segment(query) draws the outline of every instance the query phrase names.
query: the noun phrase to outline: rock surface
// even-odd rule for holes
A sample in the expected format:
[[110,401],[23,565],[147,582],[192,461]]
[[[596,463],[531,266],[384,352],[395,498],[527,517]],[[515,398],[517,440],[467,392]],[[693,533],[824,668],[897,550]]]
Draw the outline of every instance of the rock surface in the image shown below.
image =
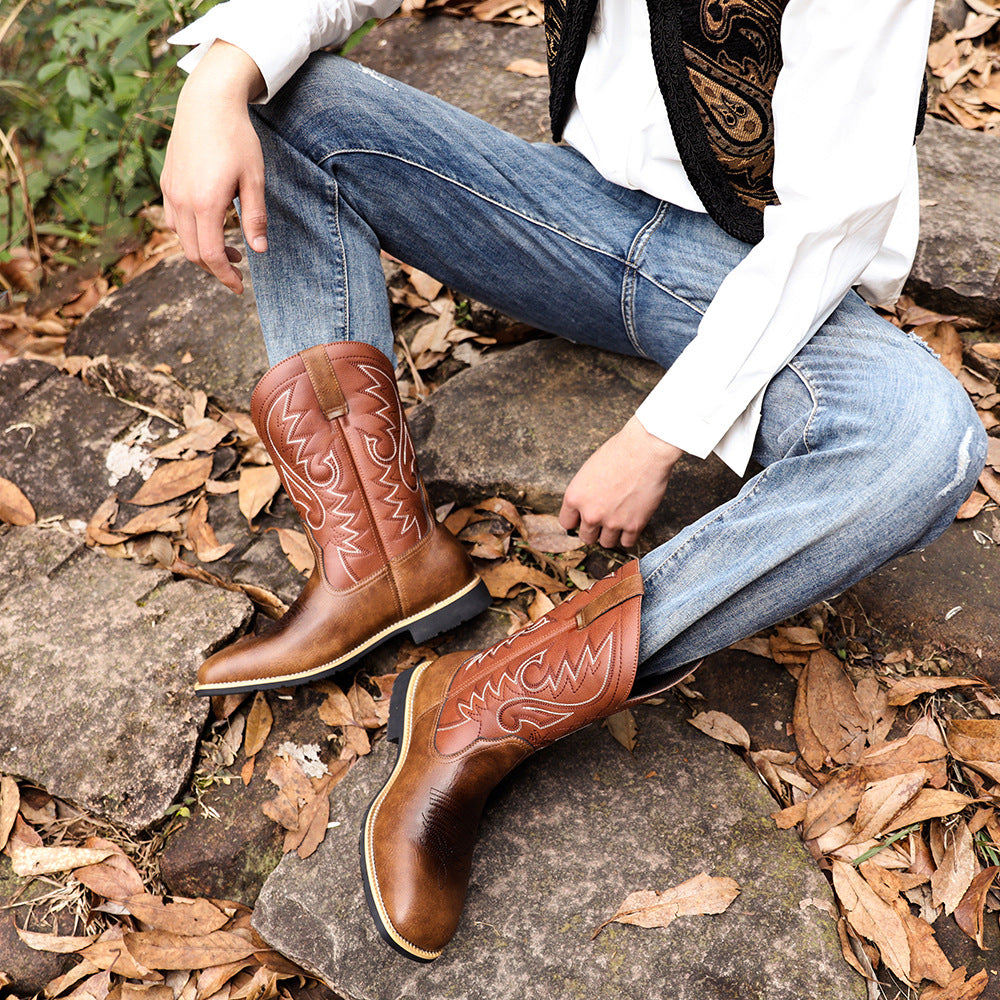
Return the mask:
[[[854,604],[860,631],[868,631],[875,647],[899,649],[909,645],[919,654],[921,650],[935,648],[970,672],[983,675],[995,684],[1000,684],[1000,552],[991,537],[997,519],[995,514],[985,513],[970,521],[956,522],[929,549],[898,558],[850,590],[849,596]],[[851,615],[850,604],[844,612]]]
[[136,831],[160,819],[185,784],[208,708],[207,700],[193,695],[191,681],[202,658],[246,624],[251,608],[244,596],[171,578],[170,573],[150,570],[132,562],[107,559],[87,550],[67,536],[37,528],[19,528],[0,536],[0,580],[8,581],[0,617],[0,772],[31,780],[51,793]]
[[[0,857],[0,971],[11,977],[11,987],[17,995],[27,997],[40,994],[46,984],[64,971],[74,960],[72,956],[32,950],[19,937],[15,928],[37,932],[69,935],[73,933],[74,918],[70,912],[46,913],[44,917],[30,905],[46,892],[48,887],[38,880],[31,882],[14,874],[8,857]],[[40,913],[45,913],[45,907],[39,907]]]
[[[14,481],[25,494],[40,518],[55,516],[88,519],[113,489],[109,483],[108,454],[115,440],[145,419],[145,415],[115,400],[84,387],[79,379],[64,375],[52,366],[41,362],[19,360],[0,366],[0,476]],[[135,472],[116,484],[128,496],[142,483]]]
[[[174,376],[190,389],[203,389],[225,407],[248,410],[250,392],[268,366],[254,300],[249,290],[237,297],[216,280],[182,258],[169,260],[137,278],[99,304],[68,336],[66,355],[111,355],[121,362],[139,362],[148,367],[168,364]],[[249,280],[244,267],[244,281]]]
[[917,142],[920,167],[921,202],[921,238],[907,288],[921,303],[991,323],[1000,317],[1000,200],[995,196],[994,181],[1000,174],[1000,137],[971,131],[928,117],[924,132]]
[[334,731],[321,720],[316,709],[325,697],[309,685],[292,689],[290,694],[269,693],[268,700],[274,719],[266,744],[255,760],[251,782],[245,786],[239,776],[248,759],[243,747],[229,766],[217,773],[217,783],[201,795],[201,808],[169,837],[161,857],[160,874],[169,892],[182,896],[204,896],[233,899],[252,906],[264,882],[282,858],[283,830],[262,812],[262,805],[276,796],[279,788],[267,779],[268,768],[284,743],[319,746],[323,763],[331,763],[326,745]]
[[[384,743],[334,791],[331,819],[340,822],[314,856],[304,862],[287,855],[265,886],[255,910],[255,926],[272,945],[321,975],[337,993],[366,1000],[453,996],[476,1000],[556,1000],[590,997],[642,1000],[661,995],[678,1000],[802,1000],[846,1000],[865,996],[864,983],[841,960],[828,885],[795,836],[777,831],[768,815],[776,807],[751,772],[728,750],[689,729],[676,705],[637,709],[641,740],[633,757],[601,729],[590,726],[528,762],[500,787],[485,817],[466,908],[455,939],[438,961],[424,967],[396,955],[379,940],[363,899],[357,849],[361,816],[390,769],[395,751]],[[671,887],[702,872],[736,879],[742,893],[723,915],[681,917],[664,930],[609,925],[594,942],[590,936],[633,889]]]
[[465,18],[433,16],[424,19],[406,18],[390,20],[365,36],[349,57],[395,79],[418,88],[532,142],[550,140],[547,77],[531,78],[505,70],[512,61],[526,58],[545,63],[544,29],[500,24],[489,24]]

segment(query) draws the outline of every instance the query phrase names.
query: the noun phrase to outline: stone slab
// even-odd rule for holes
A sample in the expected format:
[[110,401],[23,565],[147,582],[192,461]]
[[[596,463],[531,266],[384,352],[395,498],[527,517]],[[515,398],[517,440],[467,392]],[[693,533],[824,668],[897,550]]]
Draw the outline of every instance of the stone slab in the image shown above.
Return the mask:
[[192,680],[202,659],[245,626],[252,608],[244,596],[184,580],[174,581],[169,573],[147,569],[133,562],[108,559],[79,546],[65,556],[65,542],[53,545],[49,532],[39,528],[19,528],[0,536],[0,580],[16,572],[19,583],[4,593],[0,619],[0,772],[28,779],[54,794],[133,830],[141,830],[162,817],[187,780],[209,703],[193,694]]
[[772,748],[787,751],[796,751],[795,739],[786,730],[792,720],[797,683],[787,669],[768,659],[737,650],[725,649],[705,658],[685,684],[705,698],[693,707],[697,710],[714,710],[723,712],[738,720],[749,733],[752,749]]
[[[39,518],[58,516],[88,519],[111,491],[106,460],[112,443],[145,415],[109,397],[86,388],[79,379],[65,375],[43,362],[16,360],[0,367],[0,475],[16,483],[32,504]],[[135,472],[117,485],[128,496],[143,482]]]
[[543,28],[484,23],[465,18],[434,16],[423,18],[391,19],[366,35],[348,57],[402,82],[423,90],[531,142],[550,140],[547,77],[531,78],[506,71],[505,67],[516,59],[529,58],[545,63],[545,44]]
[[918,654],[924,649],[938,649],[962,668],[985,676],[995,684],[1000,684],[1000,550],[991,539],[997,520],[996,514],[984,513],[971,520],[953,523],[939,539],[923,551],[900,557],[851,589],[843,612],[855,616],[857,628],[878,649],[899,649],[910,645]]
[[[318,707],[327,697],[306,684],[289,690],[288,698],[271,691],[267,696],[274,720],[264,748],[257,754],[251,781],[245,786],[239,776],[248,759],[242,746],[231,764],[217,772],[220,780],[199,797],[204,808],[190,816],[168,839],[160,858],[160,874],[169,892],[190,897],[205,895],[215,898],[236,900],[252,907],[263,883],[282,857],[284,830],[261,811],[264,803],[276,797],[279,788],[265,777],[279,747],[288,741],[298,746],[313,744],[320,746],[320,759],[329,766],[336,759],[327,743],[336,732],[319,718]],[[249,700],[240,711],[244,716],[249,709]]]
[[[546,338],[518,346],[453,377],[412,412],[410,422],[428,489],[437,501],[456,499],[463,502],[498,493],[540,512],[557,512],[570,479],[594,450],[625,423],[662,373],[654,363]],[[737,492],[740,480],[714,456],[704,461],[684,456],[676,466],[665,502],[643,536],[647,542],[663,541]]]
[[[103,300],[67,337],[66,353],[93,356],[108,354],[119,361],[140,363],[150,368],[162,364],[169,365],[174,376],[189,389],[203,389],[225,407],[248,410],[250,391],[268,367],[253,295],[249,288],[239,297],[190,262],[177,258],[160,264]],[[244,264],[244,281],[249,280]]]
[[929,117],[923,133],[917,142],[921,190],[921,238],[907,288],[922,304],[992,322],[1000,318],[1000,201],[995,194],[995,180],[1000,174],[1000,137],[972,131]]
[[[456,937],[439,960],[422,966],[394,954],[379,939],[363,899],[357,844],[362,814],[391,768],[395,752],[384,742],[334,790],[330,820],[338,822],[316,854],[304,862],[287,855],[265,885],[255,909],[255,927],[278,950],[321,975],[337,993],[359,1000],[461,996],[469,1000],[563,1000],[582,997],[639,1000],[668,995],[673,1000],[825,1000],[849,1000],[866,996],[864,984],[842,961],[833,919],[824,911],[831,901],[830,888],[793,833],[778,831],[767,815],[777,807],[738,757],[688,726],[674,702],[636,710],[642,735],[634,756],[627,754],[605,730],[590,726],[530,760],[499,788],[488,810],[476,854],[469,897]],[[642,929],[612,924],[593,942],[590,934],[634,888],[666,889],[702,872],[735,878],[743,892],[724,915],[679,918],[666,929]]]

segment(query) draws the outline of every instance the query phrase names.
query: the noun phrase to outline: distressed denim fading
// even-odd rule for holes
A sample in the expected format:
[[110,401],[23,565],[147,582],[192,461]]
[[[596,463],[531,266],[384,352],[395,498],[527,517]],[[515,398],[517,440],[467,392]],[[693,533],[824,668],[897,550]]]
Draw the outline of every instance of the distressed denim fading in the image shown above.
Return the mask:
[[[271,363],[316,344],[345,339],[367,341],[392,357],[392,334],[379,248],[427,272],[452,288],[552,334],[612,351],[651,358],[667,369],[697,332],[699,319],[724,278],[750,248],[721,231],[711,219],[607,182],[572,148],[525,142],[419,91],[338,57],[317,53],[269,104],[252,109],[265,156],[269,251],[248,256]],[[925,546],[942,532],[973,488],[985,459],[986,435],[963,389],[921,344],[880,318],[851,291],[826,323],[766,390],[754,457],[761,468],[734,497],[641,559],[644,582],[640,683],[654,680],[846,588],[895,556]]]

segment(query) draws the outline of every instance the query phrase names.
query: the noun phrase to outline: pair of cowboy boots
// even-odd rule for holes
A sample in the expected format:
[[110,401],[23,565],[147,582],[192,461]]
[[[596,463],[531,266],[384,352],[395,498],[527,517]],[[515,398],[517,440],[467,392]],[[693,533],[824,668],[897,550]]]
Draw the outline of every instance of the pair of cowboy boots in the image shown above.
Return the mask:
[[[347,342],[311,348],[276,365],[263,378],[251,398],[251,417],[301,518],[315,558],[315,567],[299,598],[269,635],[245,638],[209,658],[200,669],[195,690],[207,696],[306,683],[344,669],[390,637],[408,631],[417,644],[481,612],[491,600],[460,545],[436,520],[419,476],[391,365],[380,351],[362,343]],[[393,688],[387,737],[399,746],[396,766],[366,814],[361,837],[362,874],[367,901],[380,935],[397,951],[420,962],[435,959],[453,935],[462,911],[480,817],[488,795],[511,769],[539,748],[629,705],[637,664],[642,581],[635,561],[585,592],[579,593],[518,633],[479,653],[453,653],[399,675]]]

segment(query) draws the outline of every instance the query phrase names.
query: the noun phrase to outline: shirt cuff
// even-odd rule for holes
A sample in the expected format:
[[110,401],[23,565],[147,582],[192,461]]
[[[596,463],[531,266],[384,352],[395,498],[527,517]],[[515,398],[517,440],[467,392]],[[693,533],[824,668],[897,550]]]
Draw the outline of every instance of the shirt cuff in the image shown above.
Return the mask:
[[[222,40],[240,48],[255,62],[265,81],[265,89],[252,103],[267,103],[305,62],[313,49],[310,31],[293,17],[267,18],[249,16],[246,8],[239,16],[231,3],[222,3],[213,8],[204,16],[168,38],[171,44],[197,46],[178,61],[178,65],[184,72],[191,72],[204,56],[215,40]],[[341,43],[350,35],[348,31],[343,38],[331,38],[326,44],[333,45]]]

